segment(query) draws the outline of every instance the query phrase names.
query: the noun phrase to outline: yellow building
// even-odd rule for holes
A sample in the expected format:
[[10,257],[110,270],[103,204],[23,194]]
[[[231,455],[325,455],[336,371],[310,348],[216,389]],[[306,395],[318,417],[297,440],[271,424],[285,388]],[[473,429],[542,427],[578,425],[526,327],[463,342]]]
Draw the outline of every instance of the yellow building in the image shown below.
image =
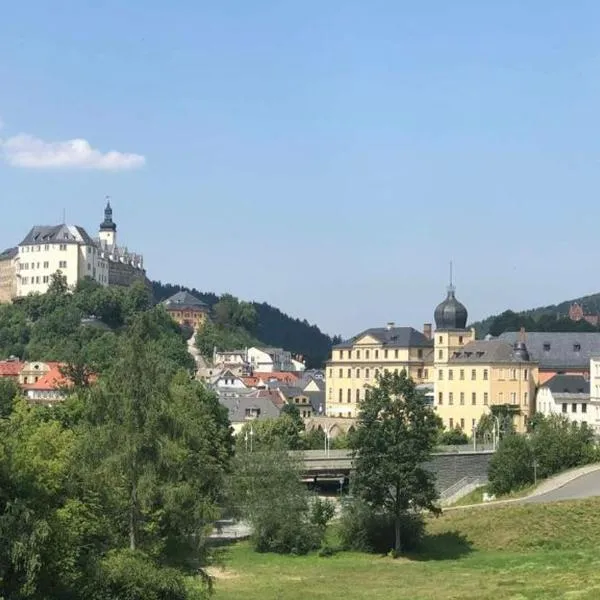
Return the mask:
[[178,323],[189,327],[196,331],[206,320],[208,316],[209,308],[206,304],[187,291],[180,291],[164,301],[164,307],[172,318]]
[[435,310],[436,330],[434,336],[434,407],[448,429],[459,427],[470,435],[481,417],[490,412],[491,406],[500,405],[509,406],[519,413],[514,416],[516,431],[525,431],[527,422],[534,412],[535,392],[538,379],[538,364],[531,360],[523,339],[513,345],[498,339],[475,340],[475,330],[466,328],[467,310],[456,298],[454,288],[450,286],[447,298]]
[[388,323],[387,327],[367,329],[350,340],[334,346],[331,359],[326,363],[326,415],[334,417],[357,417],[360,403],[365,398],[370,386],[375,384],[378,375],[387,372],[399,372],[405,368],[416,383],[428,383],[432,381],[433,353],[433,343],[430,324],[424,325],[424,332],[420,332],[411,327],[396,327],[394,323]]

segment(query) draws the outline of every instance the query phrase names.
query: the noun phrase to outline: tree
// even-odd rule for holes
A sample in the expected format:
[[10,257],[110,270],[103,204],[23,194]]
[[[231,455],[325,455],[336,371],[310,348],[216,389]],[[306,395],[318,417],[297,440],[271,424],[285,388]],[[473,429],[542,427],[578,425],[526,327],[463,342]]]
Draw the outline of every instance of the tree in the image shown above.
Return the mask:
[[436,444],[440,422],[423,394],[416,390],[414,383],[403,370],[400,374],[388,373],[383,375],[362,404],[356,431],[351,438],[355,467],[354,494],[375,510],[384,512],[393,518],[395,531],[394,548],[395,553],[400,553],[403,547],[401,526],[406,516],[424,508],[436,514],[440,511],[435,504],[437,497],[434,475],[424,467]]
[[214,396],[185,372],[175,372],[173,363],[153,351],[152,337],[155,323],[151,311],[136,316],[123,340],[113,368],[90,392],[82,425],[81,457],[83,470],[88,476],[86,484],[100,496],[104,510],[113,517],[115,547],[145,552],[158,564],[194,570],[206,562],[206,532],[218,515],[218,506],[232,448],[232,439],[226,412]]
[[303,440],[301,434],[304,428],[302,421],[299,422],[290,415],[283,414],[276,418],[260,420],[245,424],[237,436],[238,449],[246,446],[246,440],[252,438],[253,450],[273,450],[277,449],[294,450],[303,450]]
[[439,433],[438,443],[441,445],[464,445],[469,443],[469,439],[465,432],[458,426],[452,429],[447,429]]
[[510,434],[503,438],[498,449],[491,458],[488,472],[489,486],[491,491],[496,494],[505,494],[525,486],[533,482],[533,454],[528,440],[523,436],[516,434]]
[[241,452],[237,455],[233,478],[233,501],[238,513],[252,525],[252,539],[255,550],[259,552],[269,552],[303,554],[320,546],[325,530],[325,525],[332,515],[330,507],[319,503],[312,507],[307,490],[301,480],[299,466],[285,450],[263,450],[256,452]]
[[12,413],[14,400],[20,395],[20,389],[16,382],[11,379],[5,378],[0,378],[0,419],[7,417]]

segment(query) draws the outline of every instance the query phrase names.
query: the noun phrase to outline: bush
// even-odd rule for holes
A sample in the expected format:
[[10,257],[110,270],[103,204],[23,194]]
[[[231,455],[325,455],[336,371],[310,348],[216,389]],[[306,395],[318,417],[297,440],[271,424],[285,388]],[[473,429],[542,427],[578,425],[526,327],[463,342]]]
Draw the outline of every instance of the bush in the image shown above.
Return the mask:
[[[386,553],[395,547],[395,525],[393,516],[385,513],[375,511],[365,503],[358,499],[345,505],[342,514],[340,526],[340,536],[343,549],[375,553]],[[402,552],[417,550],[424,536],[424,522],[421,513],[406,513],[403,517],[401,525]]]
[[491,459],[488,471],[489,486],[490,492],[497,494],[505,494],[525,486],[533,482],[534,475],[533,470],[533,456],[529,442],[524,436],[513,434],[503,438],[498,449]]
[[93,592],[88,595],[91,600],[198,600],[208,596],[201,591],[191,591],[181,573],[174,569],[156,566],[146,555],[138,551],[120,550],[110,552],[101,563],[98,581]]

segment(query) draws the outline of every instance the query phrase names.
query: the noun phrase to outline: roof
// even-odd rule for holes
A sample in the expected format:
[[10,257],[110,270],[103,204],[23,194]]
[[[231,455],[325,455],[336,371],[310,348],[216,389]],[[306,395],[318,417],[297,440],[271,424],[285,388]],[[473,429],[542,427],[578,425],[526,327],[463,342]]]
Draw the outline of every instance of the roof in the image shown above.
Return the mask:
[[590,382],[580,375],[570,375],[558,374],[547,381],[542,387],[547,388],[554,394],[585,394],[589,395],[590,391]]
[[454,363],[483,363],[487,364],[502,363],[515,363],[524,361],[515,353],[513,344],[503,340],[494,339],[496,340],[482,340],[470,342],[457,351],[450,357],[449,362]]
[[283,382],[290,384],[297,382],[299,378],[295,373],[289,372],[255,372],[254,377],[264,382],[274,381]]
[[[588,370],[591,356],[600,353],[600,332],[526,332],[526,344],[532,360],[538,362],[541,369],[566,369],[570,368]],[[520,332],[505,332],[497,338],[514,344],[519,338]]]
[[231,423],[247,421],[246,412],[247,409],[258,409],[260,413],[257,420],[279,417],[280,409],[272,400],[270,396],[256,395],[244,395],[235,397],[220,396],[220,403],[228,409],[228,416]]
[[180,291],[175,294],[163,302],[167,310],[188,310],[205,311],[209,308],[206,304],[192,294],[186,291]]
[[432,347],[434,342],[419,331],[411,327],[382,327],[378,328],[371,328],[364,331],[350,339],[334,346],[335,349],[352,348],[357,341],[361,338],[368,335],[378,340],[383,346],[404,348],[411,347]]
[[9,260],[10,260],[16,257],[18,253],[18,247],[12,247],[14,248],[10,248],[6,249],[0,253],[0,261]]
[[55,390],[64,386],[67,386],[71,384],[70,380],[61,373],[59,366],[52,366],[49,371],[39,378],[37,382],[23,386],[28,390],[46,391]]
[[93,246],[97,245],[95,241],[90,237],[83,227],[72,225],[63,224],[52,226],[34,226],[18,246],[54,243],[67,244],[83,244]]
[[20,373],[25,363],[18,360],[10,360],[6,360],[0,361],[0,377],[17,377]]

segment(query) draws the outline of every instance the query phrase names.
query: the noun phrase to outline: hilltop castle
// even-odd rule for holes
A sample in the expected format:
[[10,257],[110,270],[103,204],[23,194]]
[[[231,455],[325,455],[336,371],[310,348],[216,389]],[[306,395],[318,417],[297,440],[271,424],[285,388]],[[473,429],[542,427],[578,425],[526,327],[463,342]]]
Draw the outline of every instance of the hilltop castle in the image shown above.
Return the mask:
[[63,224],[51,226],[34,226],[17,247],[9,249],[0,254],[0,302],[9,302],[18,297],[22,297],[32,293],[45,293],[48,289],[52,274],[59,272],[66,277],[67,284],[71,287],[82,279],[89,278],[105,286],[112,285],[127,286],[138,280],[147,282],[142,255],[131,252],[125,247],[117,245],[117,226],[113,219],[112,208],[108,200],[104,212],[104,219],[100,225],[97,238],[92,238],[82,226]]

